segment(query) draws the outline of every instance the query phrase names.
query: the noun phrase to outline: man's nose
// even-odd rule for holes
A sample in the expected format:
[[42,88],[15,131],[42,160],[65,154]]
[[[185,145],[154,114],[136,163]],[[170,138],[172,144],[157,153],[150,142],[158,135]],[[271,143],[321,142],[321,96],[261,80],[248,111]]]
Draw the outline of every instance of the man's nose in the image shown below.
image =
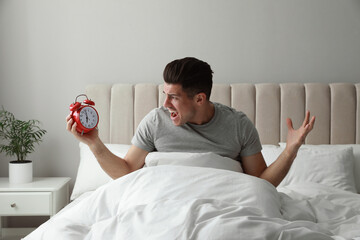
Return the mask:
[[164,107],[167,107],[168,105],[168,97],[165,97],[163,104]]
[[169,98],[170,97],[166,96],[164,101],[163,106],[167,108],[167,107],[171,106],[169,99]]

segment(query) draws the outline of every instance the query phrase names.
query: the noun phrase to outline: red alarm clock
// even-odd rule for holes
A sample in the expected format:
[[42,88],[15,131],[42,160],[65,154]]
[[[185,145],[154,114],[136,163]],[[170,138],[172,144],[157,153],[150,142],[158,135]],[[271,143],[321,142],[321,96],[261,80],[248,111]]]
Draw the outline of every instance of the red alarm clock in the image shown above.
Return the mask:
[[[76,130],[81,134],[90,132],[92,130],[97,127],[99,121],[99,117],[98,113],[94,107],[95,103],[93,101],[89,100],[87,96],[85,94],[81,94],[76,97],[75,102],[71,104],[69,108],[71,112],[71,115],[73,119],[77,124]],[[82,103],[78,102],[77,103],[77,98],[81,96],[85,96],[86,98]]]

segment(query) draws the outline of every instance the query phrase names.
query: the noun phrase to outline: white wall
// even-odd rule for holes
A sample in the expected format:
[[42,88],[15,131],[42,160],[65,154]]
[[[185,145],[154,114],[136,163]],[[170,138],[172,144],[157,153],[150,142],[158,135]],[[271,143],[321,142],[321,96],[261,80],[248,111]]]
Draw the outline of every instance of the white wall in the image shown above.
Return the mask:
[[[174,0],[60,0],[0,0],[0,104],[22,119],[40,119],[48,132],[43,142],[30,157],[35,162],[34,176],[69,176],[75,179],[78,162],[78,143],[65,129],[65,117],[68,113],[68,107],[78,93],[82,93],[88,83],[115,83],[162,82],[162,70],[170,60],[187,56],[195,56],[210,63],[215,73],[214,81],[218,83],[247,82],[360,82],[360,1],[354,0],[278,0],[274,1],[264,0]],[[8,176],[7,157],[0,155],[0,177]]]

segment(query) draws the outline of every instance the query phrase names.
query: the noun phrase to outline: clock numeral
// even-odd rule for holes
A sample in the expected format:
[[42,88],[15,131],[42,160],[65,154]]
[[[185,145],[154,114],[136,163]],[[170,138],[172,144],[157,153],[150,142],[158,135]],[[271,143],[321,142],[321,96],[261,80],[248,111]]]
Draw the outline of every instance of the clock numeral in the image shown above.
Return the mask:
[[84,107],[80,112],[79,116],[81,124],[85,127],[91,129],[89,128],[94,128],[98,120],[98,117],[94,109],[90,107]]

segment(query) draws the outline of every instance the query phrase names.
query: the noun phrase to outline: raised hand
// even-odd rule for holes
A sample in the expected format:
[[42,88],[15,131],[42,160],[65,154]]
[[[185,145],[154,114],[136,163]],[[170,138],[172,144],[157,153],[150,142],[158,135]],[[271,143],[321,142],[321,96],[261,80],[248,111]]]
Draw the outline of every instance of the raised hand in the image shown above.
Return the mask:
[[310,112],[306,110],[306,115],[304,120],[301,126],[296,130],[293,127],[292,120],[289,118],[286,119],[288,130],[287,138],[286,143],[286,149],[289,153],[296,154],[301,145],[304,143],[307,136],[309,132],[313,129],[315,121],[315,116],[313,116],[310,121]]

